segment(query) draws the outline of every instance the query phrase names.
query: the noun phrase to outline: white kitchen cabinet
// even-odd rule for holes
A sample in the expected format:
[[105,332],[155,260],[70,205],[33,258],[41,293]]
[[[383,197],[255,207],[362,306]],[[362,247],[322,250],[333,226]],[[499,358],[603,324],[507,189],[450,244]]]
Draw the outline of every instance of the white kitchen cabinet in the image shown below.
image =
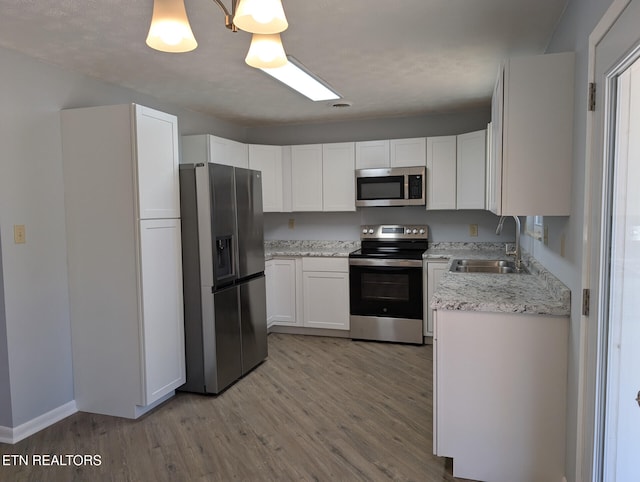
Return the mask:
[[501,67],[495,87],[492,102],[491,176],[487,184],[488,209],[498,215],[535,215],[566,216],[570,215],[573,124],[574,53],[559,53],[508,59]]
[[291,170],[292,210],[295,212],[308,211],[314,211],[318,212],[323,210],[323,150],[321,144],[314,144],[310,145],[297,145],[291,146]]
[[486,129],[454,136],[428,137],[426,143],[427,149],[427,210],[480,209],[485,209]]
[[339,143],[323,144],[322,149],[323,211],[337,212],[338,211],[355,211],[355,143],[351,142]]
[[467,479],[512,482],[538,480],[562,480],[564,474],[568,317],[463,311],[434,311],[434,454],[453,458],[453,476]]
[[456,175],[456,209],[485,209],[486,140],[487,134],[486,130],[472,132],[463,134],[457,136]]
[[297,268],[301,262],[291,258],[275,258],[267,261],[266,274],[267,306],[267,321],[269,328],[273,325],[298,326],[302,326],[302,319],[297,316],[297,288],[298,270]]
[[263,207],[263,212],[282,212],[284,208],[283,177],[283,149],[281,146],[263,145],[255,145],[253,144],[249,146],[249,168],[261,171],[262,175]]
[[304,326],[310,328],[321,328],[328,329],[349,330],[349,283],[348,258],[320,257],[304,257],[302,261]]
[[182,268],[180,258],[175,255],[181,252],[181,232],[179,219],[155,219],[140,221],[140,252],[143,323],[145,388],[147,401],[153,401],[185,382],[185,356],[183,343],[176,343],[183,340],[183,325],[175,320],[182,320],[183,312],[182,296],[175,295],[182,292]]
[[209,162],[243,168],[248,168],[249,164],[248,157],[248,145],[240,142],[211,135],[205,134],[201,135],[190,135],[182,137],[182,163],[209,163]]
[[423,137],[419,138],[395,139],[390,140],[390,167],[404,167],[425,166],[426,162],[426,138]]
[[375,141],[371,141],[355,142],[355,163],[356,169],[375,168],[390,168],[390,145],[389,140],[377,140]]
[[457,136],[428,137],[426,143],[427,155],[426,153],[427,175],[427,199],[426,210],[456,209],[456,164]]
[[120,105],[61,111],[61,116],[70,309],[75,400],[78,410],[135,419],[174,394],[175,388],[185,383],[185,369],[178,169],[178,133],[176,117],[137,105]]
[[433,314],[429,305],[435,291],[440,281],[442,274],[448,270],[449,260],[441,259],[431,259],[426,262],[424,273],[423,285],[424,291],[424,306],[423,310],[424,324],[423,328],[424,336],[433,337]]

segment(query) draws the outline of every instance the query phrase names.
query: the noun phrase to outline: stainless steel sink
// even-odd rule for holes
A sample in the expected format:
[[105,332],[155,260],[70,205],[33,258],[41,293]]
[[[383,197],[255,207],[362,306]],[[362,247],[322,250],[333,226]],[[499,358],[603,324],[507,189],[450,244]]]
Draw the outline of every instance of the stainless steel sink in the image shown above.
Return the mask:
[[504,260],[470,259],[454,259],[449,270],[452,272],[463,273],[483,273],[506,274],[529,274],[529,271],[523,266],[518,272],[514,261]]

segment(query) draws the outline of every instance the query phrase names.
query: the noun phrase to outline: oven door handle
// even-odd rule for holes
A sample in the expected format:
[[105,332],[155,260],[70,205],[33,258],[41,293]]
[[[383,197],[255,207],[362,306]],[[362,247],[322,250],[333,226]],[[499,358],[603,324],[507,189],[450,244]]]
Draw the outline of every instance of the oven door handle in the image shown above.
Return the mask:
[[423,265],[421,260],[413,260],[391,259],[377,259],[355,258],[349,258],[349,265],[354,266],[363,266],[386,267],[422,267]]

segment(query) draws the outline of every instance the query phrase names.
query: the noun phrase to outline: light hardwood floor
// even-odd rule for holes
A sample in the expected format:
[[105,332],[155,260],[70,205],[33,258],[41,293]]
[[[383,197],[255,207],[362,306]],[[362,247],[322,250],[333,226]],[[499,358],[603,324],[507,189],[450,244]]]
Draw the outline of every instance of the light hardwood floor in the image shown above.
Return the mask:
[[19,454],[31,457],[35,454],[99,454],[101,466],[38,467],[15,464],[0,467],[0,480],[23,481],[293,481],[453,481],[450,462],[432,455],[432,347],[353,341],[347,339],[279,334],[270,334],[268,359],[242,380],[217,397],[182,393],[142,418],[135,421],[85,413],[78,413],[14,445],[0,445],[0,454]]

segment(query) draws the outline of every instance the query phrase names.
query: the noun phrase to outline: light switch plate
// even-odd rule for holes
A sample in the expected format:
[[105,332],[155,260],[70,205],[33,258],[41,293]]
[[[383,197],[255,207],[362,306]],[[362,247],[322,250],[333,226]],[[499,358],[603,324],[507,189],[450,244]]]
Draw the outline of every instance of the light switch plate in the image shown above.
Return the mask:
[[14,240],[15,244],[22,244],[26,243],[26,234],[25,225],[14,225]]

